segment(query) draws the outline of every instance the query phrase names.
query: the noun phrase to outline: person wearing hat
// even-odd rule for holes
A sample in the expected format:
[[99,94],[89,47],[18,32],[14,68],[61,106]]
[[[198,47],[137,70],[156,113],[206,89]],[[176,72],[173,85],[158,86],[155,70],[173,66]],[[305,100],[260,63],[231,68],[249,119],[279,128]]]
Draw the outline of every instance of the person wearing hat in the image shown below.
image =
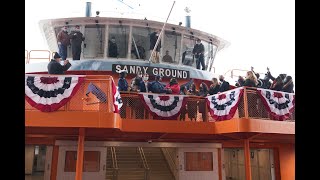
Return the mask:
[[118,72],[120,77],[118,81],[118,91],[128,91],[130,90],[128,84],[128,83],[125,78],[127,74],[127,71],[125,70],[121,70],[119,71]]
[[61,56],[56,52],[54,55],[53,60],[52,58],[47,67],[48,69],[48,73],[51,74],[64,74],[64,72],[68,70],[71,66],[71,65],[68,60],[66,60],[64,61],[64,65],[62,65],[60,64],[61,60]]
[[202,67],[202,70],[205,70],[204,54],[204,45],[202,44],[200,39],[199,38],[196,40],[196,44],[194,46],[193,51],[192,51],[196,59],[196,68],[199,69],[200,69],[200,63]]
[[66,60],[67,56],[67,48],[69,44],[70,46],[70,38],[67,31],[67,26],[64,26],[58,34],[57,37],[59,52],[59,53],[61,56],[62,60]]
[[81,51],[81,47],[82,41],[86,40],[85,39],[83,35],[80,31],[80,27],[81,26],[77,25],[75,26],[75,30],[70,33],[71,35],[70,34],[71,42],[71,46],[72,50],[73,60],[80,60]]

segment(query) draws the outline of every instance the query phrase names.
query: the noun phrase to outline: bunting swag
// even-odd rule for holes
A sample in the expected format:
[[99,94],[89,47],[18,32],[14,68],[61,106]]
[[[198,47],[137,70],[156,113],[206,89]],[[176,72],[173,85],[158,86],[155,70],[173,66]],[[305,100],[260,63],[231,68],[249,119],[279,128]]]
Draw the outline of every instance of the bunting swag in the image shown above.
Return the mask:
[[209,108],[211,116],[216,120],[218,121],[231,119],[234,115],[237,109],[239,101],[244,91],[242,87],[234,89],[225,92],[209,96],[207,96],[207,104]]
[[84,77],[72,76],[62,76],[52,77],[30,76],[25,75],[25,99],[30,105],[43,112],[50,112],[55,111],[66,104],[77,91],[84,80]]
[[114,112],[115,113],[119,113],[119,111],[123,104],[120,94],[118,90],[118,88],[115,84],[112,78],[112,87],[113,101],[114,107],[113,105],[114,109],[113,108]]
[[274,118],[281,121],[288,119],[293,111],[295,103],[295,94],[291,93],[282,92],[265,89],[257,88],[259,96],[260,96],[264,105],[267,110],[271,115]]
[[187,101],[187,97],[186,97],[182,95],[163,95],[157,94],[139,93],[139,96],[141,100],[145,106],[146,109],[153,115],[154,119],[173,120],[177,119],[181,112],[181,108],[186,106]]

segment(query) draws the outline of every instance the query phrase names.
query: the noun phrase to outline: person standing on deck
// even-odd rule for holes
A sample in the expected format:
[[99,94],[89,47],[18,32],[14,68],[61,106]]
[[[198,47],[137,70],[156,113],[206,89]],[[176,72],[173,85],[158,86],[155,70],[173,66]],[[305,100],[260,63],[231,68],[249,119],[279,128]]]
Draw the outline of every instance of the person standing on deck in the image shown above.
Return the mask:
[[228,82],[224,80],[224,76],[223,75],[219,75],[220,86],[219,91],[220,92],[224,92],[230,90],[230,87],[229,82]]
[[167,55],[163,56],[162,61],[163,62],[173,63],[173,59],[172,58],[169,54],[169,52],[170,51],[166,50],[166,54]]
[[71,44],[72,50],[73,60],[80,60],[81,51],[81,47],[82,41],[83,41],[86,39],[82,36],[84,35],[80,32],[80,28],[79,25],[76,25],[75,28],[75,30],[71,32],[70,39],[71,37]]
[[120,74],[120,77],[118,81],[118,91],[130,91],[130,86],[129,88],[128,83],[125,78],[127,74],[127,71],[125,70],[121,70],[117,72]]
[[67,56],[67,48],[69,44],[70,46],[70,38],[67,31],[67,26],[64,26],[58,34],[57,37],[59,51],[60,57],[61,55],[62,60],[66,60]]
[[196,60],[196,68],[199,69],[200,69],[200,63],[202,67],[202,70],[205,70],[204,54],[204,45],[202,44],[200,39],[197,39],[192,52],[193,52],[194,55]]
[[61,59],[60,55],[56,52],[54,56],[54,60],[53,58],[49,63],[47,67],[48,69],[48,74],[64,74],[64,71],[67,71],[71,66],[71,65],[68,60],[66,60],[64,61],[64,65],[60,65]]
[[118,52],[118,48],[117,46],[115,37],[114,36],[110,39],[112,40],[109,40],[108,49],[109,57],[118,57],[119,53]]

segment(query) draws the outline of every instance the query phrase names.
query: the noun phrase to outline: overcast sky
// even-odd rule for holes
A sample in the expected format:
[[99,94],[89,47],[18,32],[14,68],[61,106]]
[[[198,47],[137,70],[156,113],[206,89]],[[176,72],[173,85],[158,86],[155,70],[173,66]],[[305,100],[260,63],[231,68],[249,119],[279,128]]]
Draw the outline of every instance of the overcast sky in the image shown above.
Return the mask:
[[[295,72],[295,4],[294,0],[177,0],[170,17],[169,21],[173,23],[182,22],[185,24],[185,14],[184,9],[187,5],[191,10],[191,27],[203,31],[213,34],[222,38],[231,43],[229,47],[218,52],[216,56],[214,64],[217,73],[223,73],[230,69],[236,68],[249,70],[252,65],[257,72],[265,72],[267,65],[275,76],[282,72],[294,76]],[[25,47],[26,50],[39,49],[49,49],[40,31],[38,24],[39,20],[46,19],[73,17],[85,16],[85,0],[26,0],[26,13],[25,32],[26,36]],[[160,20],[165,21],[173,2],[172,0],[92,0],[92,16],[97,10],[101,11],[100,16],[106,16],[112,13],[117,12],[120,17],[130,13],[135,13],[136,17]],[[119,1],[122,1],[130,6],[127,6]]]

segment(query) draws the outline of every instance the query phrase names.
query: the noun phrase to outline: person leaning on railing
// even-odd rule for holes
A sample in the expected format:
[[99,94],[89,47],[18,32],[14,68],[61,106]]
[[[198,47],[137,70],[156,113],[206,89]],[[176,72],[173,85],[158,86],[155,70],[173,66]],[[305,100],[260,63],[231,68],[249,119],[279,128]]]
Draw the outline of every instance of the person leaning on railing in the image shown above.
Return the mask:
[[118,71],[120,77],[118,81],[118,91],[128,91],[130,90],[130,86],[129,88],[128,83],[125,78],[127,74],[127,71],[125,70],[122,70]]
[[166,85],[165,89],[167,94],[180,94],[180,87],[176,79],[177,78],[171,78],[169,83]]
[[[187,102],[187,106],[188,112],[187,110],[188,116],[188,117],[192,122],[192,119],[197,120],[197,104],[198,102],[196,100],[192,99]],[[198,90],[197,90],[195,85],[192,81],[192,85],[191,83],[190,88],[188,91],[188,95],[191,95],[198,96],[199,94]]]
[[292,79],[292,77],[290,76],[286,76],[285,80],[283,82],[284,86],[283,84],[282,90],[283,92],[294,93],[293,89],[294,85]]
[[61,60],[61,56],[56,52],[54,55],[54,57],[49,63],[47,67],[48,70],[48,74],[64,74],[64,72],[68,70],[71,66],[71,65],[68,60],[64,60],[64,65],[62,65],[60,64]]
[[167,91],[165,89],[163,84],[161,82],[160,84],[161,78],[161,76],[160,75],[156,75],[155,77],[155,81],[151,82],[150,81],[150,86],[149,91],[151,91],[153,93],[166,93]]
[[260,77],[259,73],[255,73],[254,70],[253,66],[252,68],[251,66],[251,70],[256,77],[258,83],[257,86],[258,88],[262,88],[264,86],[263,81],[263,79],[260,79]]
[[219,75],[219,79],[221,83],[220,84],[219,92],[224,92],[230,90],[230,87],[229,82],[228,82],[224,80],[224,76],[223,75]]
[[244,84],[243,82],[243,86],[252,87],[257,87],[258,83],[257,79],[255,75],[252,71],[248,71],[246,75],[246,78]]
[[[181,113],[179,119],[181,122],[182,120],[185,121],[187,110],[187,105],[183,106],[181,109]],[[180,88],[180,95],[188,95],[188,92],[186,86],[182,85]]]
[[218,82],[217,78],[212,78],[212,84],[210,86],[209,90],[209,94],[212,95],[217,94],[219,91],[220,86]]
[[[200,101],[199,99],[198,105],[199,113],[203,114],[202,115],[202,118],[205,123],[206,119],[206,103],[205,99],[201,99]],[[202,82],[199,87],[199,96],[204,97],[206,97],[208,94],[208,89],[207,85],[203,82]]]

